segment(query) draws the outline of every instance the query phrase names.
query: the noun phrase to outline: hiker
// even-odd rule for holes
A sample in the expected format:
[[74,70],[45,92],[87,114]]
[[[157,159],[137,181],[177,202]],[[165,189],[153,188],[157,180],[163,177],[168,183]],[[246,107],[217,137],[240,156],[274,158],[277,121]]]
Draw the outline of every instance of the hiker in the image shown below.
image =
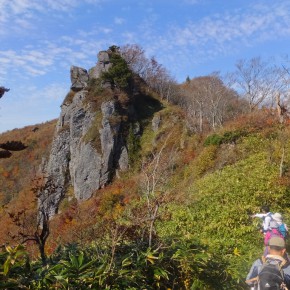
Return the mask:
[[284,239],[286,239],[288,234],[288,228],[287,226],[283,221],[282,215],[280,213],[276,213],[272,215],[272,219],[277,223],[279,232],[281,233]]
[[286,239],[288,228],[286,224],[282,222],[282,216],[280,213],[276,213],[271,216],[271,220],[267,231],[265,235],[264,242],[266,246],[267,246],[269,239],[274,236],[279,236],[283,238],[284,239]]
[[253,264],[246,278],[246,282],[253,290],[280,289],[288,290],[290,286],[290,263],[286,261],[283,257],[286,251],[285,244],[285,240],[280,237],[274,237],[269,240],[268,249],[269,253],[265,258],[264,255],[261,259],[257,259]]
[[[279,228],[279,226],[278,222],[274,219],[274,215],[272,215],[272,219],[271,220],[267,231],[264,236],[264,246],[265,244],[264,256],[266,257],[269,252],[268,245],[270,239],[274,237],[279,237],[285,239]],[[279,215],[281,216],[280,213]]]
[[261,233],[266,234],[270,226],[270,222],[272,219],[272,212],[271,214],[269,206],[265,205],[261,207],[261,212],[263,213],[258,213],[251,216],[253,218],[257,217],[262,219],[263,220],[263,224],[261,229],[260,230]]
[[[279,213],[274,213],[276,214],[272,214],[269,226],[267,231],[264,236],[264,243],[265,247],[264,254],[265,257],[268,253],[268,247],[267,247],[269,240],[273,237],[280,237],[284,239],[285,241],[287,234],[288,230],[287,225],[283,223],[282,219],[282,215]],[[287,254],[287,259],[289,259],[288,255]]]

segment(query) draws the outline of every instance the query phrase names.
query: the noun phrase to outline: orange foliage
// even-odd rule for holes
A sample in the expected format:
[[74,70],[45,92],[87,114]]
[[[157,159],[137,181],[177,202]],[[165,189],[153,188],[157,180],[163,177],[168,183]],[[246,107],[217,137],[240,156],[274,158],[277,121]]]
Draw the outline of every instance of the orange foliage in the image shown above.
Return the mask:
[[227,123],[225,127],[229,130],[241,130],[245,129],[249,131],[256,131],[261,130],[267,127],[271,127],[274,125],[279,123],[277,117],[273,111],[268,109],[265,109],[261,110],[257,110],[251,113],[240,115],[236,118]]
[[3,173],[2,171],[2,176],[6,178],[10,177],[10,172],[6,171],[4,171]]
[[182,157],[182,160],[183,164],[189,164],[195,157],[195,150],[194,150],[191,148],[187,149],[184,153],[183,151]]
[[4,207],[0,213],[0,244],[7,243],[14,244],[21,243],[23,240],[21,233],[24,232],[27,234],[29,233],[33,234],[36,228],[37,205],[34,193],[30,191],[23,191],[19,193],[17,200],[15,199]]
[[104,226],[113,224],[122,214],[126,204],[130,202],[130,201],[136,193],[137,181],[133,178],[125,181],[118,180],[107,187],[96,192],[95,196],[88,200],[80,203],[75,199],[71,200],[65,210],[53,217],[50,223],[51,227],[50,229],[51,234],[47,242],[47,251],[48,253],[54,250],[59,244],[63,244],[75,242],[82,243],[93,241],[96,237],[104,234],[104,229],[100,230],[95,229],[94,225],[98,222],[102,222]]
[[42,161],[42,158],[48,156],[56,122],[55,120],[41,124],[32,126],[28,126],[21,129],[16,129],[0,134],[1,144],[12,140],[16,141],[20,141],[28,147],[22,151],[14,151],[11,157],[6,159],[0,159],[0,188],[5,197],[1,197],[0,200],[5,200],[5,203],[10,200],[17,198],[19,192],[25,190],[29,190],[31,181],[35,176],[38,168]]

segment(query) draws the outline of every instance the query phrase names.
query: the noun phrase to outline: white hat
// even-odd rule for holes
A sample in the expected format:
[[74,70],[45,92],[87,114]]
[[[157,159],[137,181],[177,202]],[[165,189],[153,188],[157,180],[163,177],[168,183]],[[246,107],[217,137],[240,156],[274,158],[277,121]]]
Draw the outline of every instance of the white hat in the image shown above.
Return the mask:
[[276,213],[272,216],[275,221],[283,223],[282,222],[282,215],[280,213]]

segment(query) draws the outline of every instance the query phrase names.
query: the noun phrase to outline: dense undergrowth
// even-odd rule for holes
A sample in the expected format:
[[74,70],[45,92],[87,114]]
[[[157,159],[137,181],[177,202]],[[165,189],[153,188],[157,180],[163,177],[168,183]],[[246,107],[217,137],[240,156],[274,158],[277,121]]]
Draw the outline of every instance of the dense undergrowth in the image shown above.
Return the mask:
[[[284,215],[286,223],[290,220],[289,171],[290,160],[289,127],[276,124],[272,116],[263,111],[243,117],[206,136],[190,132],[185,128],[183,111],[165,103],[157,109],[153,101],[149,119],[158,115],[160,122],[158,129],[153,131],[144,111],[142,135],[137,144],[133,139],[128,141],[134,148],[129,172],[123,174],[105,189],[99,190],[93,198],[80,204],[73,198],[63,200],[60,213],[50,221],[50,234],[46,248],[48,260],[44,266],[37,258],[35,248],[29,243],[26,248],[3,246],[0,258],[0,289],[247,289],[244,280],[251,263],[263,253],[263,239],[257,229],[261,221],[250,218],[251,214],[258,211],[261,205],[269,204],[274,212],[279,211]],[[29,182],[21,186],[22,202],[8,204],[1,212],[1,243],[16,245],[10,236],[5,236],[4,223],[9,226],[7,212],[16,212],[26,203],[33,200]],[[19,171],[22,175],[31,170],[21,165],[37,152],[39,165],[42,151],[29,151],[18,153]],[[43,142],[34,132],[23,141],[33,145],[34,150],[44,149]],[[8,176],[2,175],[11,186],[9,193],[18,187],[18,174],[11,179],[12,171]],[[6,160],[0,160],[2,170],[10,170]],[[43,132],[40,125],[37,135]],[[5,192],[5,201],[9,199]],[[281,160],[284,149],[283,164]]]

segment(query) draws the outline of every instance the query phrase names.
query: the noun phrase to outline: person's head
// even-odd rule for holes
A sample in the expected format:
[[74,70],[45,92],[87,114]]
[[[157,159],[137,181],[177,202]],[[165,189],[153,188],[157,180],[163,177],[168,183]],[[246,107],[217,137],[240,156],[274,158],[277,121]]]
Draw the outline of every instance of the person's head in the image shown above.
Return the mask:
[[280,237],[273,237],[269,240],[268,244],[269,250],[269,254],[274,255],[278,255],[282,257],[283,257],[286,250],[286,247],[284,239]]
[[264,205],[260,207],[262,208],[260,209],[263,213],[267,213],[270,212],[270,209],[268,205]]

